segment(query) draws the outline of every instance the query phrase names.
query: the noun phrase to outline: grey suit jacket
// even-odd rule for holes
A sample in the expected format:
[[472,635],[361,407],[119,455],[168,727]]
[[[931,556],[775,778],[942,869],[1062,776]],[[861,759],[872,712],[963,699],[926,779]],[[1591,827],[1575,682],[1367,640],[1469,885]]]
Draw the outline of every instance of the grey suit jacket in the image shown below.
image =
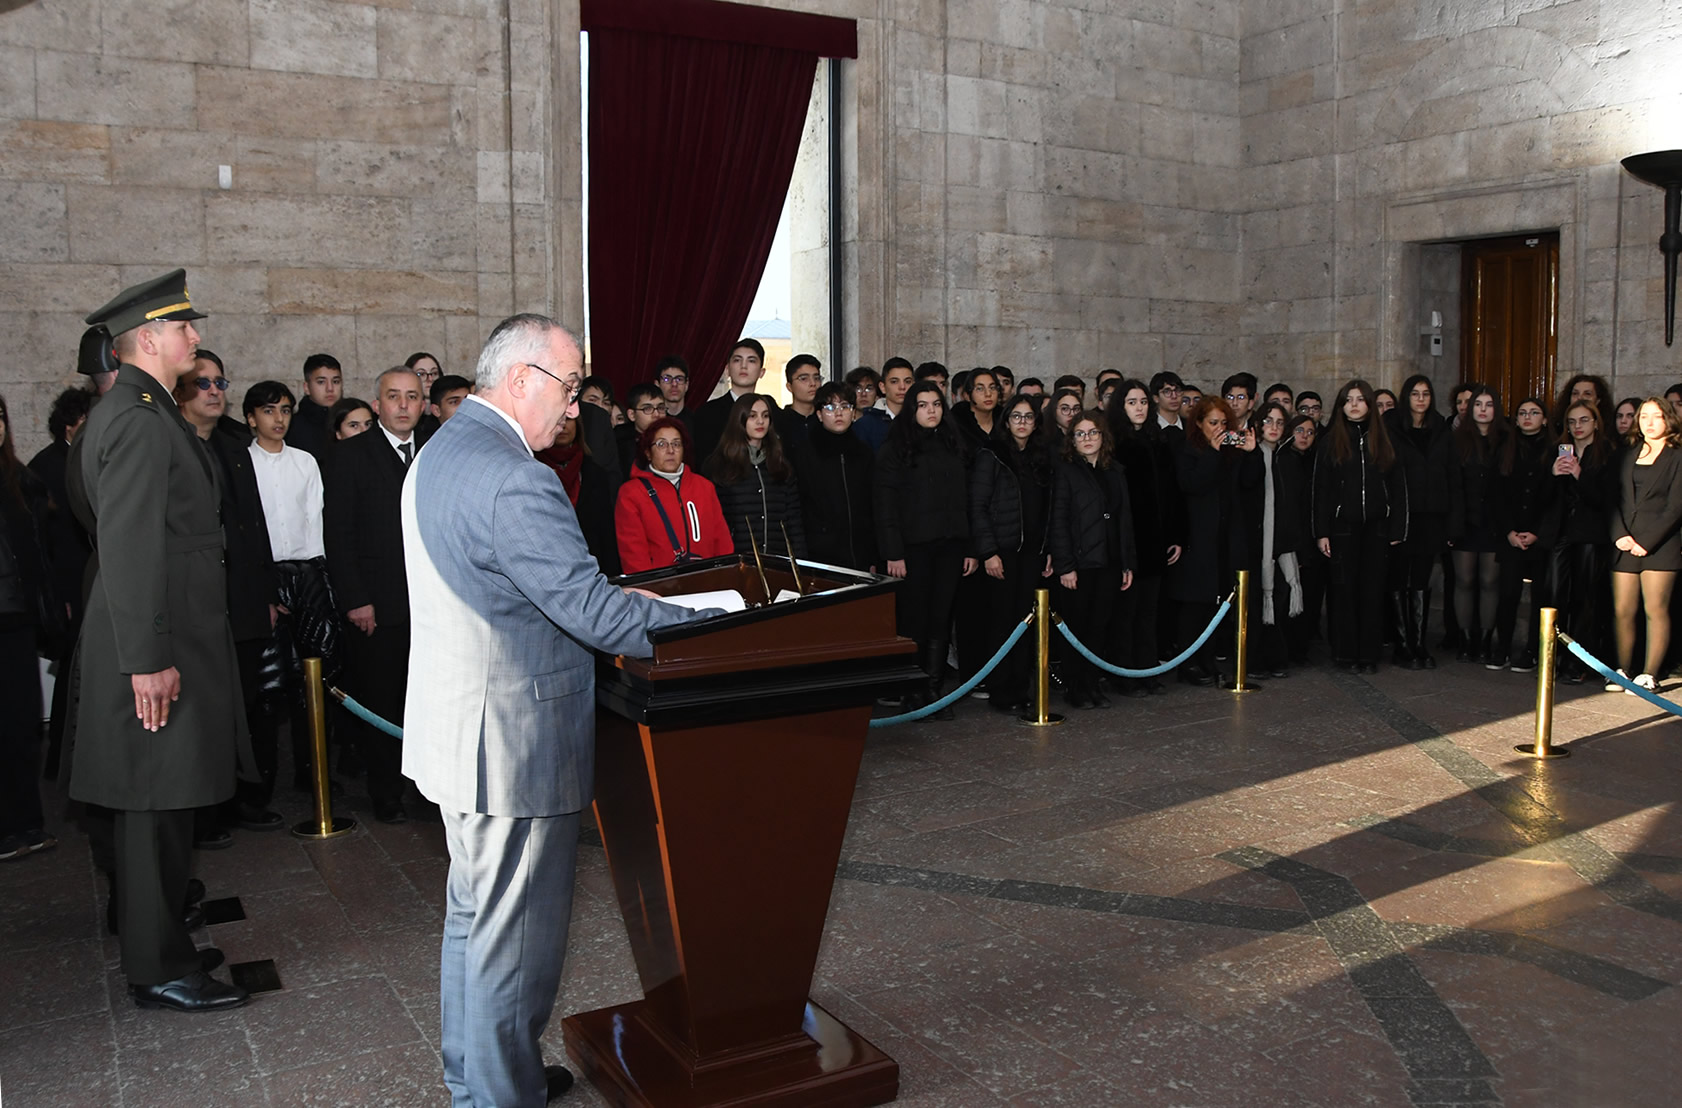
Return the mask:
[[569,500],[554,472],[533,457],[514,428],[487,405],[468,400],[420,452],[404,480],[402,523],[412,616],[412,641],[406,701],[403,770],[427,797],[453,811],[515,817],[547,816],[579,811],[592,800],[595,727],[594,650],[647,657],[649,630],[696,619],[694,612],[626,593],[606,580],[590,556]]

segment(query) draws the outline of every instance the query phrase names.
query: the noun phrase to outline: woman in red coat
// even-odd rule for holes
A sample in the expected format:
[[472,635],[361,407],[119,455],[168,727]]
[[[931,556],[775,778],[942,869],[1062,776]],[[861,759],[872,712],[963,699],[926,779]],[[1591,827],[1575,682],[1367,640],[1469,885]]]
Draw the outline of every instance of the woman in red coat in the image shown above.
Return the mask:
[[628,480],[620,487],[615,515],[616,532],[623,571],[633,573],[734,552],[734,547],[715,488],[709,480],[684,464],[690,445],[689,433],[680,420],[668,416],[651,423],[638,437],[636,460]]

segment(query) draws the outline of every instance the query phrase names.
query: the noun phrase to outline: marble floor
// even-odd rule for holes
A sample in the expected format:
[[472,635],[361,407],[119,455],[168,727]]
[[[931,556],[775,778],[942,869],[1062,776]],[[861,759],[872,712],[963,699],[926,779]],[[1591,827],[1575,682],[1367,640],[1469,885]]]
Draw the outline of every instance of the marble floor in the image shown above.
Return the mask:
[[[1431,674],[1384,669],[1373,678],[1306,670],[1246,696],[1180,687],[1038,732],[968,700],[956,720],[872,732],[811,995],[900,1062],[902,1105],[928,1108],[1052,1105],[1674,1105],[1682,1068],[1682,724],[1642,701],[1591,685],[1562,687],[1554,734],[1575,756],[1544,765],[1512,753],[1530,734],[1534,678],[1450,663]],[[212,898],[236,898],[245,916],[198,935],[237,963],[272,960],[281,985],[234,1013],[203,1017],[138,1010],[127,1000],[84,837],[61,821],[59,849],[0,867],[0,1096],[5,1106],[444,1105],[437,1050],[437,957],[446,860],[437,824],[376,825],[354,785],[346,805],[365,822],[354,836],[313,845],[280,833],[236,833],[236,846],[195,859]],[[640,995],[598,839],[584,846],[560,1014]],[[565,1103],[603,1104],[593,1088],[579,1087]],[[305,797],[282,793],[289,818],[305,815]],[[549,1033],[552,1056],[561,1057],[558,1017]]]

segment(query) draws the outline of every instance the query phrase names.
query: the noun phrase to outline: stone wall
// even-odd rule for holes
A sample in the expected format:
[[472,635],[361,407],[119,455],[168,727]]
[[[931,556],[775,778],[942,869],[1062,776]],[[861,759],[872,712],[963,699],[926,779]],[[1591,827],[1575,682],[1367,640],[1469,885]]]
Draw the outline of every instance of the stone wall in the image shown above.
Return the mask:
[[[1393,385],[1420,363],[1419,331],[1443,285],[1442,242],[1557,227],[1562,235],[1560,374],[1585,368],[1614,376],[1619,393],[1650,390],[1682,376],[1677,352],[1661,345],[1660,193],[1621,173],[1619,156],[1682,144],[1671,128],[1682,103],[1669,67],[1682,34],[1682,8],[1635,0],[776,0],[779,6],[857,19],[860,58],[843,68],[841,237],[846,365],[900,354],[962,366],[1003,361],[1023,373],[1176,370],[1209,389],[1234,368],[1323,390],[1356,371]],[[68,379],[82,315],[124,284],[179,263],[210,312],[205,342],[226,356],[239,386],[266,375],[295,380],[305,354],[327,348],[348,363],[353,389],[417,348],[464,369],[493,321],[514,308],[549,310],[582,322],[581,134],[576,0],[0,0],[0,319],[13,341],[0,375],[26,454],[41,443],[47,400]],[[233,188],[217,188],[217,166],[232,166]]]
[[[540,0],[67,0],[6,0],[0,9],[0,209],[8,229],[0,239],[0,323],[11,339],[0,386],[18,415],[19,447],[26,455],[43,443],[47,403],[72,375],[82,316],[127,284],[178,265],[187,267],[194,297],[212,316],[203,324],[204,344],[226,357],[237,394],[260,378],[298,382],[304,356],[325,349],[346,364],[348,390],[370,396],[374,376],[418,349],[433,350],[450,370],[470,367],[490,323],[518,306],[581,311],[577,296],[558,297],[557,257],[577,245],[579,188],[558,188],[562,158],[548,156],[567,84],[555,74],[558,14]],[[570,111],[577,118],[577,46],[573,46]],[[221,165],[232,167],[232,188],[217,187]]]
[[[1561,231],[1559,380],[1581,370],[1609,375],[1618,394],[1653,391],[1682,375],[1682,353],[1663,347],[1660,263],[1654,244],[1662,228],[1662,194],[1624,174],[1617,161],[1627,154],[1682,145],[1673,123],[1682,101],[1674,75],[1682,8],[1636,0],[1471,0],[1447,5],[1430,0],[1244,0],[1241,62],[1243,173],[1250,202],[1243,216],[1244,358],[1259,375],[1327,386],[1360,372],[1392,387],[1420,364],[1418,334],[1442,290],[1440,243],[1533,230]],[[1438,371],[1458,375],[1457,347],[1449,345]]]

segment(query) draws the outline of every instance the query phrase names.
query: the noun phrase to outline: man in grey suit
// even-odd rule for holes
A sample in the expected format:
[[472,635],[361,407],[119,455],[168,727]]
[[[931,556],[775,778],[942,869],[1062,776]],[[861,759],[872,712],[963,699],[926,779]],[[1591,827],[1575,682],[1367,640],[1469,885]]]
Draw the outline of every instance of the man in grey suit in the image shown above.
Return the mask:
[[542,1105],[572,1084],[565,1067],[543,1065],[539,1040],[555,1004],[570,914],[575,852],[581,812],[592,798],[594,745],[594,650],[646,656],[649,631],[696,618],[696,614],[607,582],[590,556],[566,493],[552,471],[532,456],[551,445],[565,415],[575,413],[583,360],[578,342],[557,323],[540,315],[516,315],[495,327],[477,363],[475,391],[430,441],[408,472],[402,495],[402,529],[412,608],[413,640],[406,698],[403,770],[442,811],[451,862],[441,964],[442,1053],[445,1079],[457,1108]]

